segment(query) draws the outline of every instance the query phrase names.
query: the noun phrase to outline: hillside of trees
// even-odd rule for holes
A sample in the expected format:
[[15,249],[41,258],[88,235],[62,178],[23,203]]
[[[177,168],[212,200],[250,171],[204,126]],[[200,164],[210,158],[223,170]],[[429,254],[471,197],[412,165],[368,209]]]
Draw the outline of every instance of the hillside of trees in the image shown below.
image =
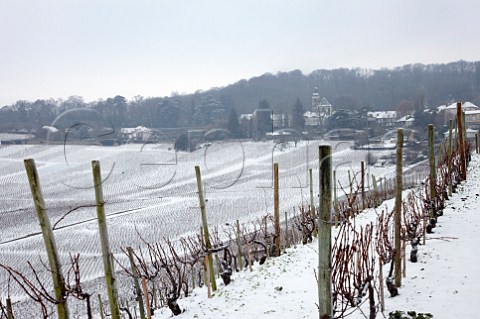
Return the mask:
[[393,110],[407,102],[413,105],[417,110],[426,106],[432,107],[457,101],[469,101],[480,105],[480,61],[474,62],[459,61],[446,64],[415,64],[389,69],[372,70],[362,69],[350,69],[316,70],[307,75],[298,70],[273,74],[269,73],[246,80],[241,80],[225,87],[195,92],[194,94],[147,98],[137,96],[129,101],[121,95],[88,103],[78,96],[73,96],[63,100],[53,100],[20,101],[0,108],[0,132],[19,130],[37,130],[52,123],[59,114],[74,108],[88,108],[99,113],[109,120],[115,128],[143,126],[154,128],[199,127],[226,127],[233,109],[237,114],[250,113],[259,106],[259,101],[268,102],[268,107],[275,113],[291,113],[298,102],[297,97],[306,110],[310,105],[313,88],[317,87],[321,96],[327,98],[335,109],[356,110],[362,109],[375,110]]

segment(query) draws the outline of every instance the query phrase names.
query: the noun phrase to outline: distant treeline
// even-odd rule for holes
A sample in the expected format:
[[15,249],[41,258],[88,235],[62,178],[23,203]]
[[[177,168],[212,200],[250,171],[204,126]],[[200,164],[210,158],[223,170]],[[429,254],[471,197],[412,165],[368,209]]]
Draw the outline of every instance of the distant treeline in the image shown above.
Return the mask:
[[32,101],[20,101],[0,109],[0,131],[9,131],[22,129],[35,130],[51,124],[59,114],[74,108],[87,108],[97,111],[106,118],[117,128],[143,126],[155,128],[194,127],[219,127],[227,125],[229,115],[234,109],[236,114],[250,113],[259,106],[260,101],[267,104],[275,113],[291,113],[298,96],[306,110],[311,106],[311,97],[314,87],[318,87],[319,94],[328,99],[335,109],[356,110],[360,109],[379,110],[393,110],[408,101],[417,110],[428,106],[432,107],[456,101],[469,101],[480,105],[480,61],[474,62],[460,61],[446,64],[414,64],[392,69],[369,70],[365,69],[351,69],[317,70],[307,75],[298,70],[273,74],[268,73],[248,80],[241,80],[231,85],[221,88],[213,88],[207,91],[198,91],[193,94],[185,95],[173,94],[169,97],[146,98],[138,96],[129,101],[120,95],[86,104],[80,96],[73,96],[63,100],[52,99]]

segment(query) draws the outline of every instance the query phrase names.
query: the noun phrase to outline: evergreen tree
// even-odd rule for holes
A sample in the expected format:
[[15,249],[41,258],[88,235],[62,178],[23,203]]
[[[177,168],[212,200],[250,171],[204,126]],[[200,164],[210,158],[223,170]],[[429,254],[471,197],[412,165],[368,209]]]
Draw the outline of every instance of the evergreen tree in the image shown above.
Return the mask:
[[299,97],[298,96],[292,110],[292,127],[297,130],[301,131],[303,130],[305,125],[304,112],[303,104],[301,102]]
[[357,128],[355,126],[355,121],[351,116],[349,112],[345,110],[337,110],[331,115],[333,116],[328,117],[325,124],[326,124],[326,129],[329,131],[333,130],[338,129]]
[[228,120],[227,128],[233,138],[238,138],[242,137],[242,134],[237,114],[235,108],[231,108],[229,113]]
[[192,151],[192,148],[190,144],[188,136],[185,134],[181,134],[176,140],[174,144],[174,149],[177,151]]

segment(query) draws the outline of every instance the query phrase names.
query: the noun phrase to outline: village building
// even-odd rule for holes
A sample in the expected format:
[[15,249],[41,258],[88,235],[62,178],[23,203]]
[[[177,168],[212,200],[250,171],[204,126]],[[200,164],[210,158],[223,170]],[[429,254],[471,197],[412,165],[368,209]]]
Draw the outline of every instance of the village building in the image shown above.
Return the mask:
[[411,127],[414,125],[415,119],[413,116],[410,115],[406,115],[395,121],[396,124],[401,127]]
[[326,119],[332,115],[333,111],[332,106],[324,96],[321,100],[316,86],[312,95],[312,100],[311,109],[305,112],[304,115],[306,129],[310,131],[317,131],[322,129],[325,124]]
[[149,140],[152,135],[152,130],[142,126],[139,126],[135,128],[121,128],[119,134],[120,132],[120,138],[125,140],[139,142],[145,142]]
[[[476,115],[480,113],[475,113],[475,111],[479,111],[479,107],[474,104],[470,102],[463,102],[462,105],[462,111],[470,115],[468,121],[466,117],[467,127],[473,126],[480,125],[480,117],[478,120]],[[449,120],[455,120],[457,112],[457,104],[456,102],[447,106],[443,105],[436,108],[443,113],[444,124],[448,124]]]
[[480,128],[480,110],[476,109],[478,110],[471,110],[465,111],[465,121],[466,127],[475,130],[479,130]]
[[397,112],[395,111],[374,111],[372,112],[367,112],[368,120],[371,125],[372,126],[387,127],[391,127],[395,126],[397,119]]

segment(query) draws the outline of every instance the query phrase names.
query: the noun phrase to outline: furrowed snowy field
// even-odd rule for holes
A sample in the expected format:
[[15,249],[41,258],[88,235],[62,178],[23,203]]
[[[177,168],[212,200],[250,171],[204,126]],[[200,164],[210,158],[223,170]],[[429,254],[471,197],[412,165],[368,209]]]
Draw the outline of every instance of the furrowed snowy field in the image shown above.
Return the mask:
[[[188,233],[198,232],[201,222],[194,166],[201,167],[207,202],[207,213],[210,227],[233,222],[238,219],[243,223],[273,212],[273,193],[272,170],[273,162],[279,163],[280,179],[280,211],[292,213],[293,208],[309,203],[309,190],[308,169],[313,168],[314,192],[318,194],[318,145],[328,143],[323,141],[311,141],[276,145],[272,142],[242,142],[214,143],[190,153],[177,153],[167,144],[126,145],[117,147],[66,145],[0,145],[0,184],[2,188],[0,195],[0,262],[24,271],[29,260],[47,281],[50,276],[40,260],[46,261],[43,243],[22,159],[33,158],[36,162],[45,199],[62,261],[66,263],[70,254],[80,253],[82,280],[90,283],[89,291],[102,294],[106,291],[101,280],[95,280],[102,276],[103,270],[96,217],[91,160],[100,160],[104,180],[103,185],[111,248],[118,258],[123,258],[120,248],[141,246],[137,231],[150,242],[158,241],[164,237],[175,238]],[[356,151],[351,149],[351,143],[343,142],[334,143],[328,142],[332,145],[333,163],[340,185],[346,187],[348,183],[347,170],[359,173],[361,161],[366,161],[367,151]],[[394,174],[394,166],[368,167],[369,176],[391,178]],[[6,273],[0,273],[0,286],[6,287]],[[10,295],[18,300],[21,292],[13,288]],[[2,299],[7,293],[2,289]],[[76,210],[65,216],[66,212]]]
[[[480,284],[480,247],[477,243],[480,223],[477,216],[480,209],[480,156],[474,155],[470,164],[467,179],[446,203],[443,216],[438,219],[438,223],[433,234],[428,234],[425,246],[419,246],[418,263],[412,263],[408,261],[406,267],[406,276],[402,281],[398,296],[391,298],[386,290],[384,316],[379,312],[376,318],[386,318],[391,311],[413,311],[432,314],[434,319],[447,319],[456,318],[469,319],[478,318],[478,288]],[[253,318],[270,319],[285,318],[298,319],[303,318],[318,319],[318,294],[315,276],[315,272],[318,268],[318,243],[315,239],[313,243],[288,249],[282,256],[270,259],[262,266],[255,265],[252,272],[245,271],[234,274],[232,283],[228,286],[220,285],[213,298],[208,299],[206,287],[196,289],[191,297],[179,300],[179,304],[187,310],[176,318],[191,318],[209,319],[216,318]],[[356,217],[357,226],[364,225],[375,220],[378,212],[381,208],[367,210]],[[347,317],[353,319],[369,318],[368,301]],[[153,318],[159,319],[171,318],[171,310],[165,309]],[[380,207],[390,209],[394,208],[394,198],[384,202]],[[383,267],[383,274],[388,274],[389,264]],[[411,247],[407,246],[407,257]],[[337,236],[334,228],[332,236]]]

